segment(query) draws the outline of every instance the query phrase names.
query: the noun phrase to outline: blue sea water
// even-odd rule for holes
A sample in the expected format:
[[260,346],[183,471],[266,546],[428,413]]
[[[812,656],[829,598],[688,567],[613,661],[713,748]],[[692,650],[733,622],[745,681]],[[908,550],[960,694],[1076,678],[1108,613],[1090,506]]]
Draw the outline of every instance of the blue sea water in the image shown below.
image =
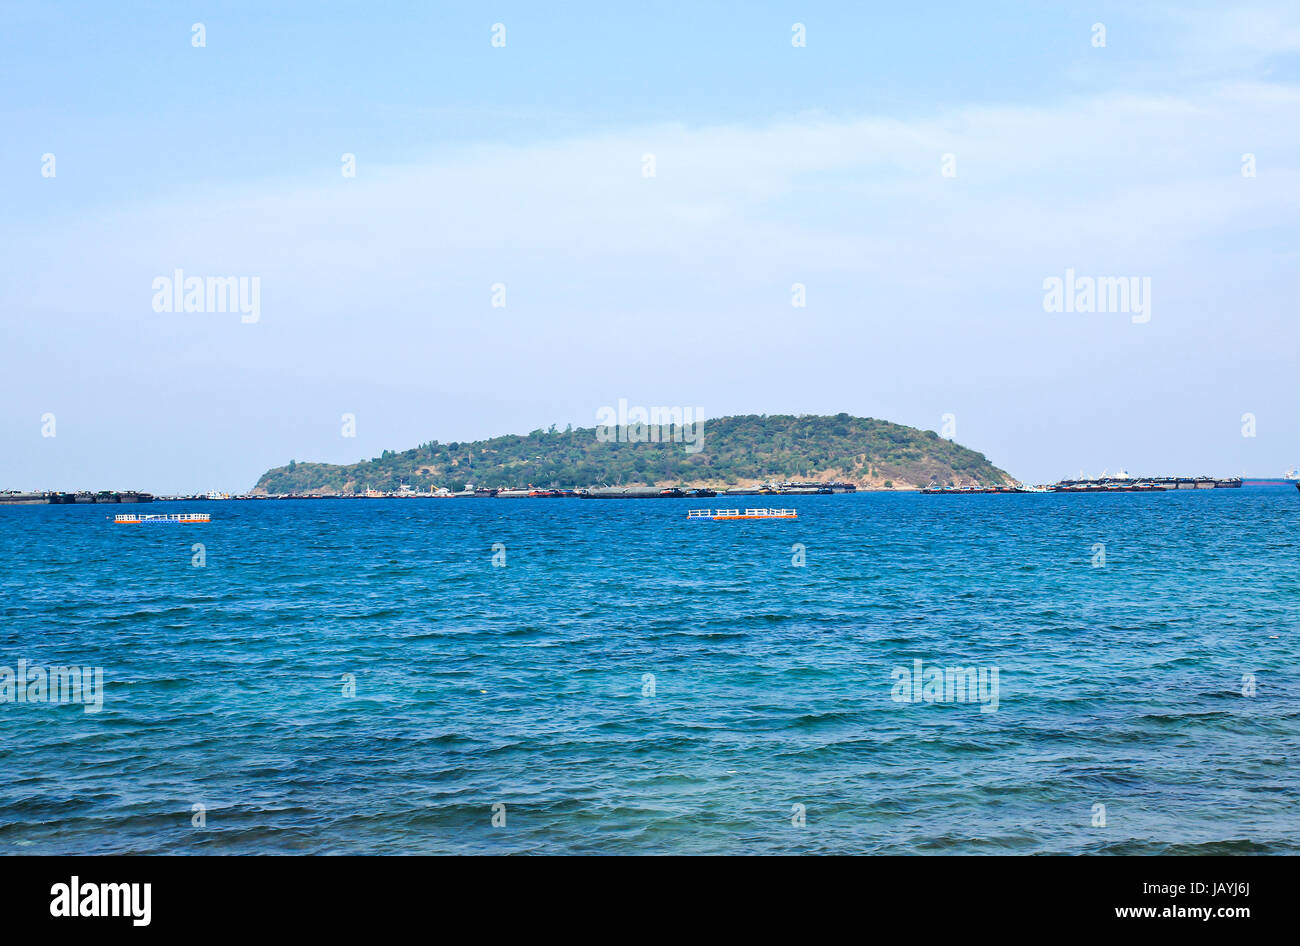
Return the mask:
[[[686,522],[685,512],[703,501],[425,500],[216,502],[128,507],[0,507],[0,667],[102,666],[103,710],[48,702],[0,703],[0,853],[1296,853],[1300,848],[1300,495],[1290,487],[1190,493],[947,497],[883,493],[790,498],[797,521]],[[899,702],[894,671],[924,666],[998,668],[997,711],[975,702]],[[116,512],[210,511],[207,525],[118,526],[106,518]],[[194,567],[193,543],[205,545],[206,565]]]

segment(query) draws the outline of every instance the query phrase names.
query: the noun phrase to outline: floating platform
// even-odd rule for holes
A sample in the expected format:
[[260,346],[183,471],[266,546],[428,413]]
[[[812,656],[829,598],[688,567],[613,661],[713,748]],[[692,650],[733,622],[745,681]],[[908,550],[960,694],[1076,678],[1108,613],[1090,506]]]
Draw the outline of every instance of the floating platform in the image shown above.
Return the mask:
[[714,521],[764,519],[797,519],[797,511],[793,509],[750,508],[742,512],[738,509],[698,510],[689,510],[687,516],[687,520],[707,520]]
[[154,496],[148,493],[135,491],[107,491],[91,492],[85,491],[73,493],[48,491],[42,492],[22,492],[11,490],[0,491],[0,504],[82,504],[105,503],[144,503],[154,501]]
[[115,524],[174,524],[205,523],[210,522],[210,514],[204,513],[180,513],[178,514],[119,514],[114,517]]

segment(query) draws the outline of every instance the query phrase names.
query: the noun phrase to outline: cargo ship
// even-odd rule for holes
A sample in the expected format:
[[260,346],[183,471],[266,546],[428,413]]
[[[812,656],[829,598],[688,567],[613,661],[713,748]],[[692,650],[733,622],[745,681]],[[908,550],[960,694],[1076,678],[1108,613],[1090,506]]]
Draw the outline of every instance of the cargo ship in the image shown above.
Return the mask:
[[1248,478],[1244,480],[1244,485],[1249,486],[1281,486],[1296,485],[1300,488],[1300,472],[1292,468],[1278,478]]

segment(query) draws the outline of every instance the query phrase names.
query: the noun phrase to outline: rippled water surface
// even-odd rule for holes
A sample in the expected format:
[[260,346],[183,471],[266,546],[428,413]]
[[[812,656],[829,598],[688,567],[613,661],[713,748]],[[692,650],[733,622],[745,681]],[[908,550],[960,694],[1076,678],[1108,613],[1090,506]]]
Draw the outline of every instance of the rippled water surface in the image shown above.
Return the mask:
[[[1249,488],[1198,493],[937,497],[877,494],[787,498],[799,520],[686,523],[689,501],[465,500],[218,502],[127,507],[0,507],[0,667],[102,666],[103,710],[43,702],[0,703],[0,853],[875,852],[913,853],[1300,852],[1300,543],[1300,497],[1294,489]],[[895,702],[893,670],[924,666],[998,668],[998,710],[983,713],[979,702]],[[208,525],[127,527],[105,519],[115,512],[210,511]],[[206,566],[193,567],[193,543],[206,545]]]

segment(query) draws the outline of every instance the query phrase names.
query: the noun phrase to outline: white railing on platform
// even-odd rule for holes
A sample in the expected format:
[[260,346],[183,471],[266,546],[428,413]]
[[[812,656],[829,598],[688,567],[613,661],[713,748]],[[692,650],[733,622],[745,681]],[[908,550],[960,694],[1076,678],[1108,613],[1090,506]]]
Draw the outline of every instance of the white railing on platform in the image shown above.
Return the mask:
[[715,520],[726,519],[797,518],[797,511],[792,508],[748,508],[742,513],[740,509],[696,510],[689,510],[687,519],[710,519]]

